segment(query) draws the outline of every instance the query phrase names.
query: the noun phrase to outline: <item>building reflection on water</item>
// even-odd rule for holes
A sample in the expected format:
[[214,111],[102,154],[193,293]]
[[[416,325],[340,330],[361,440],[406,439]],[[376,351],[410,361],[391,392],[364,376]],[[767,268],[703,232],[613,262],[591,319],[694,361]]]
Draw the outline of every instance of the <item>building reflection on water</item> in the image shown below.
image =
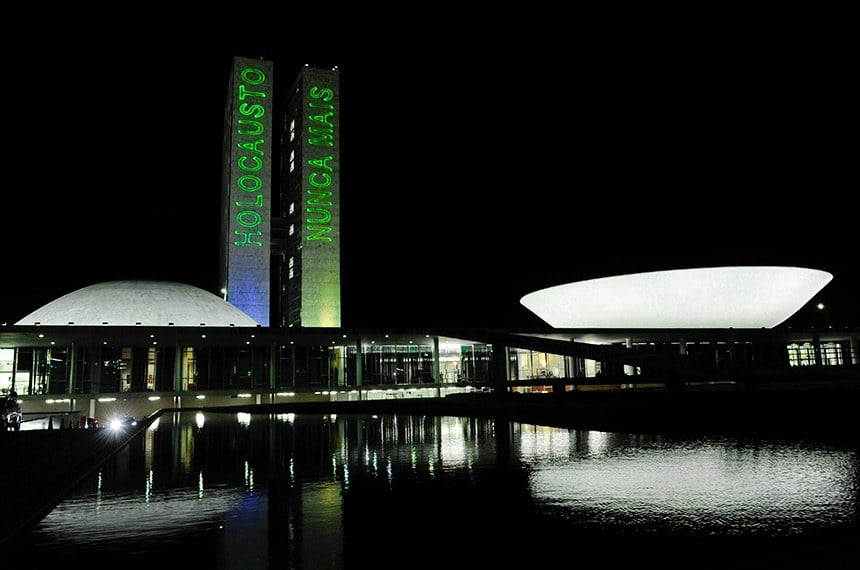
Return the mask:
[[31,561],[111,561],[115,558],[156,562],[193,552],[196,562],[218,568],[335,568],[439,563],[448,565],[550,560],[595,549],[607,563],[659,558],[666,565],[688,545],[696,544],[692,565],[736,562],[739,551],[723,548],[727,540],[774,541],[761,556],[789,556],[771,547],[803,544],[806,553],[855,534],[858,527],[858,450],[821,442],[725,438],[694,438],[572,430],[473,418],[396,415],[272,415],[213,412],[167,412],[104,465],[16,543]]

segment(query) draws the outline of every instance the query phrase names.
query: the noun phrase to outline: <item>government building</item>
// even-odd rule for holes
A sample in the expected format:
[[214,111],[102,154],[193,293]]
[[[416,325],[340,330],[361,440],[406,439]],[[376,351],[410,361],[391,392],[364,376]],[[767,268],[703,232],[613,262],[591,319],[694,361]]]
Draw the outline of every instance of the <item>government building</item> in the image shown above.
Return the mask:
[[74,290],[0,329],[0,395],[16,394],[29,421],[48,418],[59,427],[81,425],[80,418],[107,418],[119,414],[141,417],[163,408],[326,401],[443,397],[462,392],[561,394],[587,390],[737,390],[802,389],[817,385],[855,385],[860,378],[859,330],[828,327],[793,329],[782,324],[815,296],[834,276],[815,269],[787,267],[717,267],[625,275],[552,287],[523,296],[521,303],[547,323],[535,330],[354,330],[341,323],[341,199],[340,152],[340,88],[337,69],[303,68],[287,93],[274,92],[272,61],[236,57],[233,63],[224,118],[219,291],[205,291],[182,283],[158,281],[109,281]]

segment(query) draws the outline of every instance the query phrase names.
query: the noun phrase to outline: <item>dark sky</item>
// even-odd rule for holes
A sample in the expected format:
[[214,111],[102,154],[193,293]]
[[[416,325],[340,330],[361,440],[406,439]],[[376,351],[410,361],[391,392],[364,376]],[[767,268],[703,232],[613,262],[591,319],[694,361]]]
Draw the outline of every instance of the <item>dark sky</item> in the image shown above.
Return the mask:
[[[330,54],[277,43],[283,34],[235,34],[235,40],[193,38],[155,42],[113,40],[109,46],[70,35],[59,48],[9,59],[7,73],[17,87],[7,96],[6,195],[1,214],[5,239],[0,322],[13,322],[50,300],[84,286],[111,279],[152,278],[186,282],[214,292],[217,286],[222,116],[233,55],[274,60],[276,81],[286,89],[303,63],[327,66],[335,53],[355,59],[335,61],[341,70],[343,325],[539,327],[542,323],[518,303],[523,294],[548,286],[623,273],[721,265],[790,265],[829,270],[835,278],[815,299],[827,302],[833,323],[860,326],[857,193],[858,121],[854,49],[855,22],[836,8],[760,7],[741,3],[614,17],[610,13],[572,20],[569,29],[542,31],[534,42],[499,30],[455,48],[440,30],[433,50],[404,33],[380,54],[364,57],[345,46]],[[804,320],[820,318],[820,312],[803,309]]]

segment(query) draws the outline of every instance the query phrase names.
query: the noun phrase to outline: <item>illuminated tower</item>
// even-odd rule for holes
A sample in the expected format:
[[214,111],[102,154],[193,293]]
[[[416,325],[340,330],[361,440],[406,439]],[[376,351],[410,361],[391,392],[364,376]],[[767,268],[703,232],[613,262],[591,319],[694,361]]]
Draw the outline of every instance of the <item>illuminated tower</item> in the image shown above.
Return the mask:
[[262,326],[269,326],[271,305],[270,295],[271,261],[271,199],[272,195],[271,162],[273,143],[272,119],[273,107],[273,64],[269,61],[236,57],[233,62],[225,113],[222,173],[222,212],[220,266],[221,293],[229,303],[240,309]]
[[281,213],[284,233],[282,255],[279,265],[279,312],[281,326],[322,327],[341,327],[340,232],[340,138],[339,125],[340,103],[339,78],[337,69],[319,69],[305,66],[300,72],[286,96],[281,144]]

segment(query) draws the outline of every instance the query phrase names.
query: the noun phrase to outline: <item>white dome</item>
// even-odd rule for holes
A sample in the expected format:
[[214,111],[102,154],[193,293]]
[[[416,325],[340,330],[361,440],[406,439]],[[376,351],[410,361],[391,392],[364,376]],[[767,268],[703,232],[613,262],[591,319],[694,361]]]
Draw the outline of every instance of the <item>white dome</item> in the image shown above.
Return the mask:
[[536,291],[521,297],[521,304],[552,326],[558,328],[763,328],[771,328],[786,320],[803,306],[833,278],[832,274],[820,270],[792,267],[764,266],[739,266],[673,270],[615,276],[570,283]]
[[161,281],[128,280],[104,282],[81,288],[56,299],[29,314],[15,324],[20,325],[97,325],[126,326],[139,324],[145,326],[201,326],[258,326],[257,322],[245,313],[216,295],[187,284]]

